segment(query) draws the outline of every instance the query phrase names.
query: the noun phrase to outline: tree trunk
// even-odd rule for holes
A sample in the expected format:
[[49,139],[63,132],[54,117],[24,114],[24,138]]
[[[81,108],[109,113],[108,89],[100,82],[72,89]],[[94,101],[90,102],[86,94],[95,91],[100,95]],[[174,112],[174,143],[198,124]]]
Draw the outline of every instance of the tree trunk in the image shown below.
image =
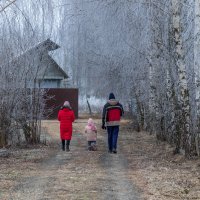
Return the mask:
[[195,18],[194,23],[195,21],[194,28],[194,68],[195,78],[195,82],[196,92],[195,90],[196,98],[196,123],[195,139],[196,147],[196,151],[198,155],[200,154],[199,151],[199,143],[200,125],[200,4],[199,0],[195,0],[194,8],[195,12]]
[[92,112],[90,104],[87,98],[87,103],[90,115],[92,115]]
[[190,114],[189,93],[187,80],[186,67],[184,62],[183,43],[181,33],[182,26],[181,25],[181,21],[182,5],[183,7],[181,0],[172,0],[173,17],[172,21],[173,25],[175,47],[175,51],[176,65],[178,73],[179,81],[180,99],[179,99],[182,111],[182,115],[183,135],[183,139],[186,157],[190,157],[191,151],[191,146],[192,136],[190,130]]
[[149,70],[150,90],[149,107],[151,119],[151,129],[153,133],[156,133],[157,138],[161,137],[159,136],[161,132],[160,120],[159,103],[157,92],[157,78],[158,68],[159,62],[157,58],[159,56],[160,52],[158,47],[155,41],[159,35],[158,31],[161,31],[157,29],[158,27],[154,20],[156,11],[154,10],[155,8],[153,4],[154,3],[150,3],[150,14],[151,26],[150,24],[151,30],[151,45],[150,60],[149,58],[150,63]]
[[5,147],[7,145],[6,142],[6,135],[5,130],[2,130],[1,128],[0,133],[0,147]]

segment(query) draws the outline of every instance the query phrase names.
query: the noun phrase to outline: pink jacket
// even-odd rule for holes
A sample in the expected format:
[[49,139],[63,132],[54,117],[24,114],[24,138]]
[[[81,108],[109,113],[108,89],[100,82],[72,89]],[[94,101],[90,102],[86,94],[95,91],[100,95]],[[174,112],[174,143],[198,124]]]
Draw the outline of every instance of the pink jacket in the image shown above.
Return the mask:
[[92,119],[90,118],[88,121],[88,123],[86,127],[85,128],[85,132],[87,139],[87,141],[96,141],[97,139],[97,129]]

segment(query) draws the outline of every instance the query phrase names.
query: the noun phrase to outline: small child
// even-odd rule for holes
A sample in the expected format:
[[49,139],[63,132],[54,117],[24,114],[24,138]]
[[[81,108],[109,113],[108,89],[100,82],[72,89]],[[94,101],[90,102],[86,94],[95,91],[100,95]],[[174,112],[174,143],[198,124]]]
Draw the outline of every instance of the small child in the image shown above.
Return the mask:
[[96,145],[97,135],[97,129],[93,120],[91,119],[93,118],[89,118],[87,126],[85,128],[85,133],[87,138],[88,144],[88,150],[91,151],[96,151],[97,149]]

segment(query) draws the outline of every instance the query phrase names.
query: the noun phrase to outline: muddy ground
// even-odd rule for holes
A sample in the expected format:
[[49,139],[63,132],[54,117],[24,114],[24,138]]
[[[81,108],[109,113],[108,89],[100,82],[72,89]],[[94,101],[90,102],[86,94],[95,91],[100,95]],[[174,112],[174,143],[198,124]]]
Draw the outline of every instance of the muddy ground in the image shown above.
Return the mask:
[[154,136],[144,132],[133,132],[129,120],[123,120],[120,130],[118,149],[118,154],[109,154],[107,151],[107,143],[106,132],[100,129],[100,119],[95,120],[98,127],[98,151],[94,152],[87,151],[85,138],[83,132],[87,119],[83,118],[78,120],[74,124],[74,131],[70,152],[64,152],[60,150],[59,131],[59,123],[56,121],[44,121],[43,125],[48,133],[46,145],[29,146],[21,148],[12,148],[8,157],[0,158],[0,200],[7,200],[26,199],[33,200],[61,199],[70,200],[144,200],[173,200],[177,199],[181,200],[200,199],[200,159],[186,160],[183,155],[173,155],[173,148],[166,144],[157,142]]

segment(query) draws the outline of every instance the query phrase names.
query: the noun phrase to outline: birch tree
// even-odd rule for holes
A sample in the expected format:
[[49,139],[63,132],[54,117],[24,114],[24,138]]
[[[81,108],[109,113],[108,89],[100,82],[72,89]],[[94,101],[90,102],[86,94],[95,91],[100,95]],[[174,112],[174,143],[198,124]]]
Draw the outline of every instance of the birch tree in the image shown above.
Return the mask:
[[194,122],[196,125],[196,134],[195,139],[196,143],[196,147],[198,155],[200,155],[199,148],[199,144],[200,118],[200,58],[199,60],[200,56],[200,2],[197,0],[195,0],[194,9],[195,13],[194,34],[194,67],[195,79],[195,83],[196,89],[195,87],[196,98],[195,103],[196,101],[196,124],[194,120]]

